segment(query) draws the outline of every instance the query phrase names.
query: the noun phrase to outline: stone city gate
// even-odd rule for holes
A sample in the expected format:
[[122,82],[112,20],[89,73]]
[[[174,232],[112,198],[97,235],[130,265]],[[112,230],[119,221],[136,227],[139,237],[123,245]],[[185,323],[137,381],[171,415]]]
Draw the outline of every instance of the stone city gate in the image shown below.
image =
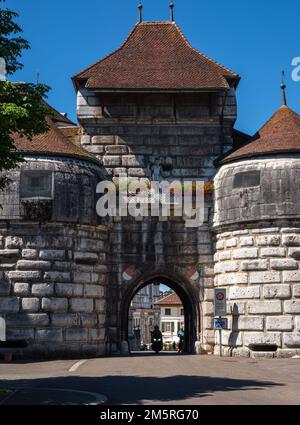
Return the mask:
[[[300,125],[299,116],[287,106],[284,92],[282,106],[253,139],[235,130],[238,75],[193,49],[174,22],[140,22],[134,28],[122,46],[112,54],[73,77],[77,98],[78,127],[56,111],[49,120],[49,131],[30,140],[15,136],[15,146],[26,161],[7,175],[12,181],[0,195],[0,313],[6,324],[6,338],[10,341],[26,340],[27,347],[17,352],[20,357],[61,357],[96,356],[127,351],[128,310],[131,299],[139,289],[150,283],[161,281],[172,287],[182,299],[186,312],[187,352],[218,353],[218,341],[213,326],[215,287],[227,287],[229,328],[223,333],[223,354],[249,356],[259,350],[258,355],[291,357],[299,354],[300,340],[300,230],[299,179]],[[126,175],[130,180],[148,181],[200,180],[206,182],[203,226],[188,228],[184,217],[99,217],[96,213],[97,183],[108,180],[118,185],[120,177]]]
[[[78,120],[83,130],[81,141],[82,148],[94,155],[103,165],[107,179],[117,182],[120,176],[147,181],[200,180],[210,182],[217,171],[214,164],[215,159],[231,148],[233,143],[233,127],[236,117],[236,104],[235,91],[238,81],[238,76],[195,51],[186,40],[174,22],[144,22],[136,26],[120,49],[107,58],[77,75],[73,79],[77,92],[77,110]],[[187,327],[190,331],[188,350],[193,352],[196,340],[205,349],[214,345],[214,333],[211,327],[211,293],[205,294],[205,290],[213,287],[213,236],[210,230],[213,210],[212,194],[207,191],[205,199],[205,224],[198,228],[187,228],[183,217],[158,218],[150,217],[134,219],[124,217],[111,220],[109,241],[110,251],[108,258],[110,278],[107,290],[108,298],[107,314],[108,336],[114,347],[120,347],[120,342],[127,339],[127,314],[129,298],[144,280],[148,271],[157,270],[156,277],[163,276],[166,269],[175,279],[169,279],[177,293],[181,291],[185,302],[189,304]],[[195,303],[201,298],[202,315],[200,319],[200,304],[196,309]]]

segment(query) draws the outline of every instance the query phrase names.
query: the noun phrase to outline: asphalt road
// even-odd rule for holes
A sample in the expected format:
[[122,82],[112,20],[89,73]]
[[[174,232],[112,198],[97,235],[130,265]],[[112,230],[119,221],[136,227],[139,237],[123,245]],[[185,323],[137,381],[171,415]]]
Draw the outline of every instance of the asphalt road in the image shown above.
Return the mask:
[[256,404],[270,404],[274,405],[283,404],[300,404],[300,359],[255,360],[240,358],[223,358],[204,356],[184,356],[176,354],[169,355],[165,354],[158,355],[141,354],[131,357],[93,359],[79,362],[73,360],[29,363],[12,363],[8,364],[0,363],[0,387],[12,388],[21,387],[70,389],[105,394],[108,398],[108,404],[143,405],[159,404],[166,405],[200,405],[223,404],[227,405]]

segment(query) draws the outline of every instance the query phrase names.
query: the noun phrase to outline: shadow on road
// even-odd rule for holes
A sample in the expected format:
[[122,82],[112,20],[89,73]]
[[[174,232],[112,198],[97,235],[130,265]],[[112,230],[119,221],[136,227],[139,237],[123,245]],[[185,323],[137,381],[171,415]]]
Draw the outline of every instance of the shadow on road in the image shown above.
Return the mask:
[[18,388],[22,387],[71,389],[105,394],[108,398],[108,404],[142,404],[143,401],[165,402],[172,401],[177,402],[196,397],[205,397],[210,396],[217,392],[244,391],[253,390],[261,390],[272,387],[281,386],[285,386],[283,384],[253,380],[234,379],[200,376],[183,376],[181,375],[169,377],[150,377],[128,376],[122,376],[84,377],[79,376],[75,376],[40,379],[8,380],[0,380],[0,386],[8,388]]

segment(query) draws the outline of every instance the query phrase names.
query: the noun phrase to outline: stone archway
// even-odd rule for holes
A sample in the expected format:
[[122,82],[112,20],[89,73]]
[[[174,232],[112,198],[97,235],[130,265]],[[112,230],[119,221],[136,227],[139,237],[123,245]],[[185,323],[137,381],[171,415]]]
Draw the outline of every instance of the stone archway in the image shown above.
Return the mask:
[[195,343],[200,340],[201,325],[200,320],[200,304],[199,295],[188,280],[187,281],[184,277],[164,272],[156,272],[143,277],[127,285],[124,289],[120,305],[119,319],[120,339],[125,346],[128,345],[128,319],[130,304],[135,295],[142,289],[148,285],[156,282],[165,284],[175,291],[181,300],[185,311],[185,327],[186,333],[185,352],[191,354],[195,353]]

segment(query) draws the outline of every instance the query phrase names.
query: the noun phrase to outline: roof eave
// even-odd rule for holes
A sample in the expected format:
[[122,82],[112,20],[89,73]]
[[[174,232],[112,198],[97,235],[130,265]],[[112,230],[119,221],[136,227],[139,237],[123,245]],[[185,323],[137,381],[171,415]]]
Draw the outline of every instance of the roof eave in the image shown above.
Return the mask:
[[101,163],[95,158],[90,156],[71,154],[61,153],[57,153],[49,151],[41,151],[19,150],[15,152],[17,155],[24,156],[28,155],[32,156],[47,157],[59,157],[78,160],[86,161],[91,162],[101,167]]
[[300,148],[298,149],[281,149],[265,152],[257,152],[245,154],[230,158],[225,158],[220,161],[218,161],[218,164],[223,165],[245,159],[250,159],[260,157],[268,157],[272,155],[289,154],[294,154],[296,153],[300,155]]

